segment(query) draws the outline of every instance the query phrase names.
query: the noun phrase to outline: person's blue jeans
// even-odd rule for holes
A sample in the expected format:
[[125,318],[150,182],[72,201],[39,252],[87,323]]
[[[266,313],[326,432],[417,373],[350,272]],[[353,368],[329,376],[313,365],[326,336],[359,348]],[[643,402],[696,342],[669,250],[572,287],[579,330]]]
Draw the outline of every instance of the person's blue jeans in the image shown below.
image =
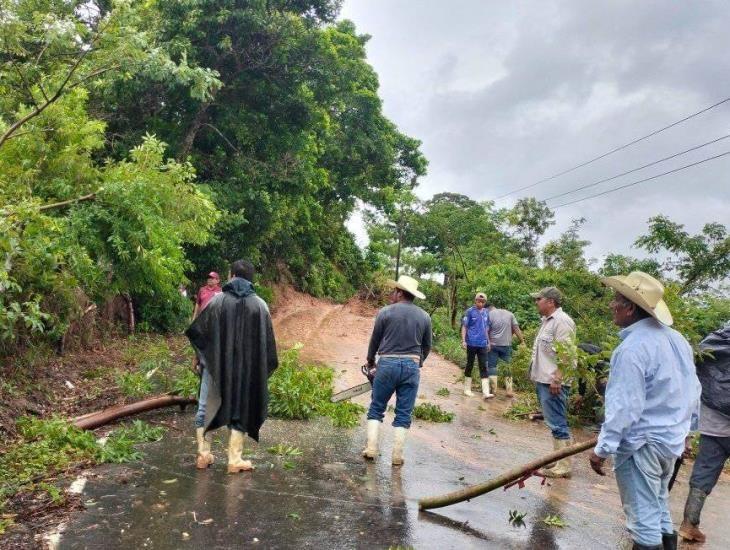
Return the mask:
[[626,526],[635,542],[648,546],[662,545],[662,533],[669,534],[673,533],[674,529],[668,505],[668,485],[673,470],[675,459],[666,457],[660,454],[653,445],[648,443],[623,461],[617,460],[618,465],[614,470],[626,520]]
[[[198,408],[195,417],[194,424],[196,428],[205,427],[206,406],[211,380],[211,376],[207,369],[202,369],[201,376],[201,381],[198,399]],[[228,427],[240,431],[246,431],[244,426],[237,420],[232,420]]]
[[545,423],[551,431],[553,438],[563,440],[570,439],[570,434],[568,426],[567,415],[568,386],[563,385],[559,394],[555,395],[550,393],[550,384],[536,383],[536,392],[542,411]]
[[196,428],[200,428],[205,426],[206,403],[207,399],[210,380],[210,375],[207,369],[202,369],[201,376],[201,381],[198,402],[198,408],[195,417],[194,423]]
[[488,372],[491,377],[497,375],[498,360],[508,364],[511,362],[512,352],[512,346],[510,345],[500,346],[492,345],[488,355]]
[[374,419],[382,422],[388,402],[395,392],[396,396],[395,417],[392,426],[409,428],[411,424],[411,417],[418,390],[420,378],[420,367],[413,359],[405,358],[385,358],[379,359],[375,377],[373,381],[372,398],[367,417],[368,421]]

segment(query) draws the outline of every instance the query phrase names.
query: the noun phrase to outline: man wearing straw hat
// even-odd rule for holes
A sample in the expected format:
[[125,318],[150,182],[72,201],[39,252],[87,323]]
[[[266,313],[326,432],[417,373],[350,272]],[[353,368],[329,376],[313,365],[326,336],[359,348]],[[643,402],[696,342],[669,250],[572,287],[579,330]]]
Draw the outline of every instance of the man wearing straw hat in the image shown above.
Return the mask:
[[670,328],[672,316],[663,299],[664,288],[661,283],[646,273],[635,271],[626,276],[607,277],[601,281],[616,292],[610,304],[614,323],[622,329],[619,334],[621,342],[612,354],[610,374],[605,399],[605,420],[595,448],[590,457],[590,465],[597,474],[604,475],[603,464],[609,455],[614,455],[614,470],[629,531],[634,542],[634,549],[677,549],[677,537],[668,508],[668,486],[675,461],[684,452],[686,435],[696,427],[701,387],[695,371],[691,346],[680,333]]
[[388,403],[394,392],[396,396],[392,465],[403,465],[403,450],[407,431],[411,424],[411,416],[417,395],[420,378],[420,368],[430,351],[432,343],[431,319],[427,313],[413,303],[414,298],[425,299],[424,295],[417,290],[418,282],[411,277],[402,276],[396,281],[388,281],[393,288],[389,297],[391,304],[381,309],[376,318],[368,349],[367,360],[369,367],[374,366],[376,353],[379,357],[372,390],[372,398],[367,417],[367,445],[362,455],[372,460],[378,455],[378,432]]

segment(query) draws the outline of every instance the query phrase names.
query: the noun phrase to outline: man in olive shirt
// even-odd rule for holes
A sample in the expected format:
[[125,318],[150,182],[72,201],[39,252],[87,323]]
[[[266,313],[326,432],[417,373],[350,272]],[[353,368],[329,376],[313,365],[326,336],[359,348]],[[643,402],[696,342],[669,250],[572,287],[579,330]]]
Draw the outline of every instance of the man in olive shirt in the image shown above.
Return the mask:
[[[536,385],[536,390],[546,425],[551,429],[554,449],[559,450],[570,445],[571,439],[567,419],[567,403],[569,386],[564,384],[563,376],[557,364],[557,354],[554,347],[555,342],[560,341],[567,342],[575,338],[575,323],[561,308],[563,297],[561,292],[556,287],[547,287],[536,293],[531,294],[542,317],[542,322],[533,346],[530,376]],[[571,459],[566,458],[542,469],[541,473],[548,477],[571,477]]]

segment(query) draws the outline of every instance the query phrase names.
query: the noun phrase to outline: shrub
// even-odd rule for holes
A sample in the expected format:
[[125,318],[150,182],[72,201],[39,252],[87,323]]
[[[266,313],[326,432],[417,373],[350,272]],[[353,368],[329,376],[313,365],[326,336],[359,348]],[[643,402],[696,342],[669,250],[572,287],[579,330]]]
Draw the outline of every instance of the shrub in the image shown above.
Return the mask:
[[269,412],[274,417],[289,419],[308,419],[318,416],[326,416],[331,418],[336,427],[351,427],[358,424],[360,415],[364,412],[364,407],[350,402],[330,403],[334,373],[332,369],[313,365],[301,364],[299,357],[300,343],[292,348],[281,353],[279,367],[269,379]]
[[418,405],[413,409],[413,417],[423,420],[440,423],[443,422],[451,422],[455,416],[455,413],[443,411],[439,405],[426,402]]

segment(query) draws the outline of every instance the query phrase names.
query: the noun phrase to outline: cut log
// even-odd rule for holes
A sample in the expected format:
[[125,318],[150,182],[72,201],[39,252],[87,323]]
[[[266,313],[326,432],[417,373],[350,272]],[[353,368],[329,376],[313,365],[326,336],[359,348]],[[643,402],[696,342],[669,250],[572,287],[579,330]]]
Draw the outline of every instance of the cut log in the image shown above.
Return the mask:
[[579,453],[594,447],[597,442],[597,438],[593,438],[587,441],[575,444],[532,461],[522,466],[516,467],[491,480],[440,496],[423,498],[418,501],[420,511],[424,510],[442,507],[471,499],[501,487],[509,483],[520,479],[546,465],[556,461]]
[[104,425],[121,418],[160,408],[178,405],[182,407],[188,405],[198,403],[195,398],[172,395],[162,395],[126,405],[118,405],[99,411],[93,413],[89,413],[78,417],[73,420],[73,425],[81,429],[91,430]]

